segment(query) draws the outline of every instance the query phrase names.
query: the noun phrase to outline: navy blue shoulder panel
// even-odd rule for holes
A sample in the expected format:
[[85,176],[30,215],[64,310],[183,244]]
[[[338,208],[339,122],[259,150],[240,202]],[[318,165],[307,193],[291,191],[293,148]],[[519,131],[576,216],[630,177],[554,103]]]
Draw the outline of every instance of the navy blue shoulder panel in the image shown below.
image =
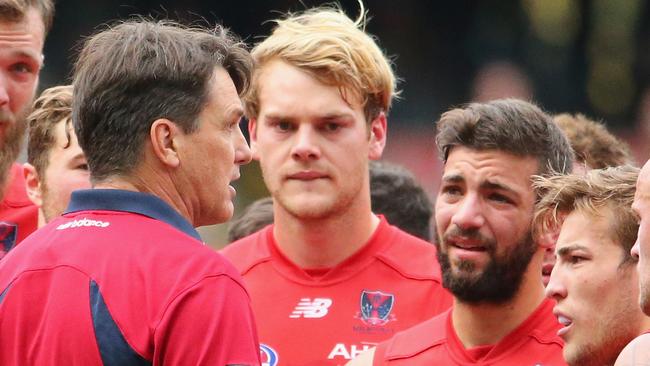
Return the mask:
[[1,304],[7,292],[11,286],[11,284],[8,286],[1,292],[3,293],[0,293],[0,304]]
[[104,366],[147,366],[153,364],[146,360],[131,348],[125,339],[108,310],[97,284],[94,280],[90,280],[90,292],[91,312],[96,338],[102,361]]

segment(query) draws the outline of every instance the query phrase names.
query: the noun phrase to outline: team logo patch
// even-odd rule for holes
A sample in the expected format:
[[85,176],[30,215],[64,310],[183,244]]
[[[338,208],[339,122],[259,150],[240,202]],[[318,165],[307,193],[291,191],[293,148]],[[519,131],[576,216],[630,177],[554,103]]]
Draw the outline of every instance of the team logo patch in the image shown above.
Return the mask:
[[264,366],[274,366],[278,365],[278,360],[279,358],[276,351],[272,348],[267,345],[263,344],[260,343],[260,351],[261,365]]
[[12,223],[0,222],[0,259],[15,246],[17,237],[17,225]]
[[375,326],[380,326],[385,324],[392,319],[390,317],[394,302],[394,295],[377,291],[370,291],[364,290],[361,294],[361,319],[365,324]]

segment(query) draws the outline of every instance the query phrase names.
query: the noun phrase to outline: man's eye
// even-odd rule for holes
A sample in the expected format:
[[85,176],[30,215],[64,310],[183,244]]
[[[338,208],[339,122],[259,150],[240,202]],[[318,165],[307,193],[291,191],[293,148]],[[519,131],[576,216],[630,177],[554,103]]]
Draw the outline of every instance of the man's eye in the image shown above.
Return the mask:
[[581,256],[576,255],[572,255],[568,258],[568,262],[572,264],[577,264],[582,262],[587,258],[585,258]]
[[324,127],[325,130],[329,132],[334,132],[340,129],[340,124],[331,122],[332,123],[326,123]]
[[14,72],[19,73],[32,73],[34,72],[33,68],[29,65],[25,63],[16,63],[11,66],[11,70]]
[[460,188],[455,186],[446,186],[442,188],[442,193],[448,195],[458,195],[462,194],[462,192]]
[[507,197],[501,194],[495,193],[494,193],[489,196],[490,200],[501,203],[512,203],[512,200],[511,200]]
[[290,131],[292,127],[290,123],[281,121],[281,122],[276,123],[275,127],[279,130],[282,131]]
[[85,163],[81,164],[80,164],[75,167],[75,169],[82,170],[83,170],[87,171],[88,169],[88,165]]

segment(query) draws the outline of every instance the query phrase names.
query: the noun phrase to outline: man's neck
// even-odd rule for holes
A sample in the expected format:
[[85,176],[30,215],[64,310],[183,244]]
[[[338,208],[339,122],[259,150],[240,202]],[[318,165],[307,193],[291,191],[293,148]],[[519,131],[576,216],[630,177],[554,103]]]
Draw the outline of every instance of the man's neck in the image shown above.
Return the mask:
[[452,321],[456,334],[466,349],[478,346],[496,344],[524,322],[538,307],[544,299],[544,290],[541,277],[541,257],[538,252],[529,265],[519,290],[515,296],[508,302],[499,304],[489,304],[485,303],[475,304],[468,304],[455,299],[452,312]]
[[351,207],[342,215],[315,220],[303,220],[294,216],[279,208],[275,214],[274,236],[278,246],[285,256],[298,266],[306,269],[329,268],[333,267],[340,263],[353,254],[367,243],[380,222],[379,218],[371,212],[369,204],[366,208]]
[[173,208],[187,220],[194,225],[194,218],[192,215],[192,208],[188,206],[186,202],[180,194],[166,179],[152,179],[149,170],[140,169],[137,173],[132,174],[129,176],[114,176],[94,185],[93,188],[98,189],[116,189],[146,193],[152,194],[164,201]]
[[3,200],[8,190],[10,182],[12,178],[12,174],[13,162],[9,163],[5,168],[5,163],[3,162],[0,167],[0,201]]
[[638,333],[639,335],[647,332],[650,332],[650,317],[645,315],[642,315],[641,320],[639,323],[639,329]]

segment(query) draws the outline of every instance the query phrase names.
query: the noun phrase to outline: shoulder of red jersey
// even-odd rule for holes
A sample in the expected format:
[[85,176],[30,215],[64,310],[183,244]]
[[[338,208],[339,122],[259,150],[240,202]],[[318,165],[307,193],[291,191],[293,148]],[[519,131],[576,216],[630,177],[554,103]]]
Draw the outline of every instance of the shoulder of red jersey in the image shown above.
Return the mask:
[[385,343],[385,360],[391,360],[412,357],[434,347],[444,344],[447,338],[446,329],[446,322],[451,310],[448,310],[430,319],[403,331],[397,333]]
[[36,207],[29,199],[27,195],[23,173],[23,169],[21,165],[15,162],[11,167],[9,172],[7,185],[4,197],[2,197],[3,204],[9,207],[16,208],[30,206],[36,208]]
[[531,316],[526,323],[530,322],[530,325],[526,325],[530,329],[529,333],[539,344],[556,344],[563,348],[564,343],[561,338],[557,335],[557,331],[562,327],[558,322],[554,314],[553,316],[552,310],[555,304],[553,300],[546,298]]
[[271,260],[271,254],[269,250],[269,236],[272,232],[273,225],[270,225],[265,228],[248,236],[229,244],[219,252],[232,263],[242,275],[258,264]]
[[394,226],[390,225],[382,240],[387,240],[391,242],[376,254],[377,259],[388,265],[407,278],[414,279],[434,280],[441,283],[441,272],[437,256],[437,251],[435,245],[409,234]]

